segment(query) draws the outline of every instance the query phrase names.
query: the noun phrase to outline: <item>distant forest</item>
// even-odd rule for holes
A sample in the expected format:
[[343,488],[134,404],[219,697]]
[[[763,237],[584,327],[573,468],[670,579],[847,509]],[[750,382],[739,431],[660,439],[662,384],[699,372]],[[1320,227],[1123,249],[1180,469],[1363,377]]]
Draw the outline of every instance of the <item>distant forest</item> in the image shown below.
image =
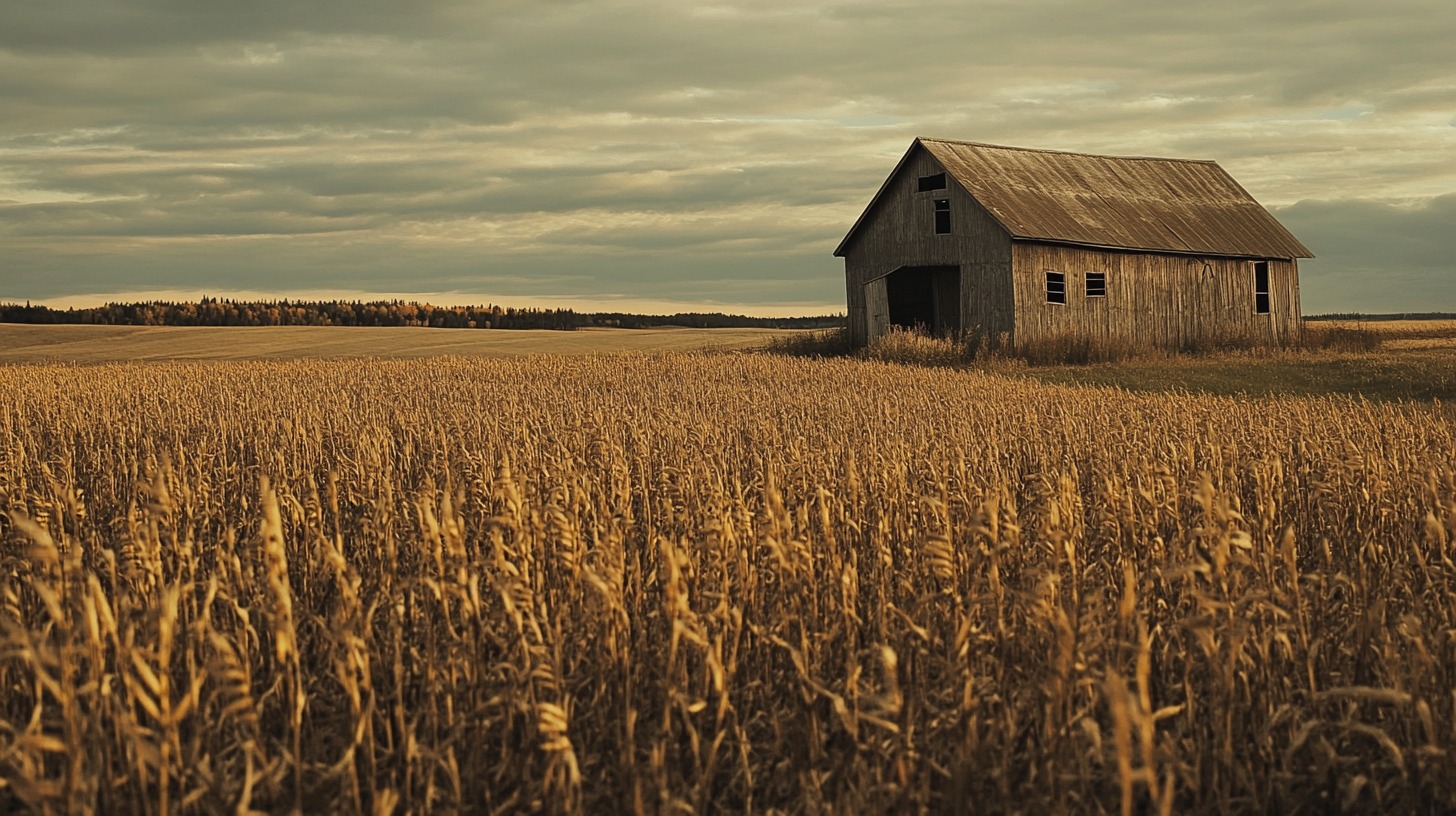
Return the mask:
[[0,322],[34,324],[69,324],[167,326],[410,326],[445,328],[521,329],[574,330],[589,327],[646,328],[672,326],[695,328],[833,328],[845,325],[845,315],[765,318],[717,313],[681,313],[669,315],[645,315],[611,312],[579,312],[569,309],[512,308],[493,305],[477,306],[441,306],[401,301],[280,301],[250,302],[205,297],[199,302],[166,302],[115,303],[93,308],[58,310],[39,305],[0,304]]

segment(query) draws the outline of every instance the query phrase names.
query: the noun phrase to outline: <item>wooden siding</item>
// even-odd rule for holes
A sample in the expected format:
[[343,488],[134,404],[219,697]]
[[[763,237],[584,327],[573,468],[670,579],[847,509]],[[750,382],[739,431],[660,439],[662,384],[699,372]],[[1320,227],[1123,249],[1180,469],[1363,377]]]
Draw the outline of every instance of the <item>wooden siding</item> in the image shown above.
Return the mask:
[[[870,335],[869,327],[870,320],[867,309],[867,286],[859,283],[860,277],[852,268],[850,260],[846,259],[847,318],[851,344],[855,346],[864,346]],[[888,308],[886,303],[886,316]]]
[[[1254,268],[1251,260],[1103,250],[1015,241],[1013,246],[1016,337],[1017,344],[1060,336],[1073,335],[1174,348],[1186,347],[1201,342],[1236,339],[1277,344],[1294,339],[1300,330],[1300,308],[1296,261],[1269,258],[1270,314],[1255,314]],[[1046,303],[1046,271],[1064,272],[1068,302],[1064,305]],[[1106,297],[1090,298],[1085,295],[1086,272],[1103,272],[1106,276]]]
[[955,330],[962,328],[966,303],[959,296],[959,278],[964,277],[963,273],[958,275],[959,267],[932,276],[932,286],[934,287],[936,308],[935,325],[939,327],[951,327]]
[[[848,313],[852,343],[862,345],[888,328],[888,305],[884,277],[904,266],[959,266],[960,272],[961,327],[996,333],[1011,332],[1014,316],[1010,235],[954,179],[947,177],[947,189],[923,192],[917,191],[918,178],[945,171],[923,147],[909,154],[862,218],[844,249]],[[951,233],[943,236],[934,233],[934,200],[945,199],[950,201]]]

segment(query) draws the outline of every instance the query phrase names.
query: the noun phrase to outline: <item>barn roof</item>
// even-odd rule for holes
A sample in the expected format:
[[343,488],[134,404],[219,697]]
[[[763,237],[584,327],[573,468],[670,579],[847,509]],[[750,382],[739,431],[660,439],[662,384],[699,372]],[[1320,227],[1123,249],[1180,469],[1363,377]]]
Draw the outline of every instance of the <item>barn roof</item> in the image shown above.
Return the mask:
[[[924,138],[918,138],[901,161],[901,165],[922,147],[1016,239],[1121,249],[1242,257],[1309,258],[1313,254],[1214,161],[1139,157],[1115,157]],[[888,180],[834,253],[842,256],[855,232],[888,187]]]

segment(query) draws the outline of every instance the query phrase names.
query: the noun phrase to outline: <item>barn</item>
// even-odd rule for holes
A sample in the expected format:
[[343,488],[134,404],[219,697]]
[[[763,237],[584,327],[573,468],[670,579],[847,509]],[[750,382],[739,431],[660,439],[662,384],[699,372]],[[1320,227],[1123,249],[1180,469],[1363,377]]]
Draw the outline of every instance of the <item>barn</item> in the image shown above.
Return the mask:
[[1296,338],[1301,326],[1297,260],[1313,255],[1214,161],[1108,156],[920,138],[914,141],[834,252],[845,260],[850,340],[860,346],[896,326],[921,328],[942,336],[973,329],[1014,345],[1072,336],[1175,348],[1230,341],[1275,344]]

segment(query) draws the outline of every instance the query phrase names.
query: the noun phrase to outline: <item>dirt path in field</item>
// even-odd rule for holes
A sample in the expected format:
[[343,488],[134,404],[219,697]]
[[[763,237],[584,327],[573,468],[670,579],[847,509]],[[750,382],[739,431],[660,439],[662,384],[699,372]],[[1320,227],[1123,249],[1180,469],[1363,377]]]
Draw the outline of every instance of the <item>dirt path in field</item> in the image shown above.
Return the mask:
[[624,351],[675,351],[746,348],[763,344],[774,336],[792,332],[768,329],[584,329],[576,331],[449,329],[402,327],[153,327],[68,325],[58,326],[0,324],[0,363],[45,362],[87,363],[158,360],[228,360],[324,358],[405,358],[443,355],[506,356],[542,353],[557,354],[583,354]]

